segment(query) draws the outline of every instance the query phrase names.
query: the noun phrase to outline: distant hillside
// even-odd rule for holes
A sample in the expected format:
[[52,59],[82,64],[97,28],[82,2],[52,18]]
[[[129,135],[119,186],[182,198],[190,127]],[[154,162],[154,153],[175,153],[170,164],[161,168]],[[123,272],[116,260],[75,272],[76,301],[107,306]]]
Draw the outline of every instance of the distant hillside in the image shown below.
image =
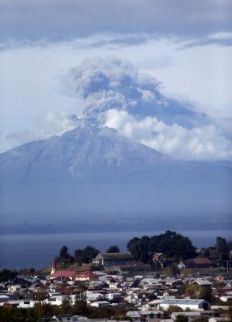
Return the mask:
[[140,225],[146,226],[165,223],[171,226],[177,224],[177,220],[173,218],[174,214],[183,225],[192,225],[201,227],[202,223],[218,227],[230,224],[232,204],[230,193],[232,189],[232,162],[224,161],[211,162],[203,161],[175,161],[151,149],[121,137],[112,130],[105,128],[101,129],[95,126],[81,126],[73,130],[65,133],[61,136],[54,136],[48,139],[29,143],[4,153],[0,154],[0,163],[1,193],[0,198],[1,208],[2,226],[17,226],[24,227],[44,223],[49,226],[66,228],[72,230],[72,223],[80,223],[84,229],[107,229],[111,226],[133,229]]

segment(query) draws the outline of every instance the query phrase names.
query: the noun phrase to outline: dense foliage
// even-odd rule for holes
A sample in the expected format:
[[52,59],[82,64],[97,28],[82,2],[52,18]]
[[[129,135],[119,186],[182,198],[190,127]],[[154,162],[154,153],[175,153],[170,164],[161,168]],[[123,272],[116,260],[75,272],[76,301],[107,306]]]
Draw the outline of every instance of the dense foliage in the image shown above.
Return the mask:
[[136,259],[145,262],[149,262],[153,253],[163,253],[168,258],[186,259],[194,257],[196,254],[194,246],[189,238],[175,232],[167,231],[164,233],[159,235],[151,236],[153,237],[144,236],[141,238],[136,237],[130,240],[127,245],[128,249]]
[[69,264],[73,262],[73,256],[70,255],[68,251],[68,247],[67,246],[63,246],[60,250],[59,256],[58,256],[56,260],[57,260],[57,262],[64,264]]
[[0,307],[0,322],[20,322],[18,321],[26,322],[38,322],[42,318],[50,318],[55,315],[62,315],[69,314],[80,315],[85,316],[91,318],[109,318],[113,316],[118,319],[125,319],[125,314],[129,308],[125,307],[114,307],[94,308],[89,306],[84,302],[79,301],[73,306],[70,305],[68,300],[65,300],[61,307],[40,304],[36,304],[34,308],[26,309],[20,309],[12,307]]
[[75,262],[80,263],[91,263],[94,258],[98,255],[100,251],[95,248],[91,246],[88,246],[83,249],[79,249],[75,250],[74,255]]
[[227,243],[226,239],[225,239],[221,237],[217,237],[216,241],[216,245],[215,245],[217,257],[222,260],[227,260],[229,259],[229,255],[230,251],[229,243]]
[[0,271],[0,282],[6,282],[6,281],[15,279],[17,276],[17,271],[7,270],[9,269],[2,269],[4,270]]
[[87,263],[91,263],[92,260],[98,255],[100,251],[97,249],[91,246],[88,246],[83,249],[76,249],[74,252],[74,256],[70,255],[67,247],[65,246],[63,246],[60,250],[59,255],[56,259],[56,262],[60,265],[64,267],[68,266],[73,263],[79,263],[77,264]]
[[111,246],[107,249],[106,253],[120,253],[120,250],[118,246],[117,245],[113,245]]
[[[173,231],[166,231],[165,233],[158,235],[150,236],[144,236],[140,238],[135,237],[127,243],[127,248],[131,253],[135,259],[147,263],[151,263],[153,255],[156,253],[163,253],[165,257],[167,265],[174,260],[183,260],[195,257],[196,253],[195,248],[189,238]],[[67,247],[63,246],[60,250],[58,257],[56,259],[58,263],[65,267],[73,263],[83,264],[84,263],[89,263],[101,252],[93,246],[88,246],[82,249],[77,249],[74,251],[74,255],[70,255]],[[219,261],[221,265],[225,266],[230,257],[229,255],[232,248],[232,243],[227,241],[221,237],[217,237],[215,245],[202,250],[201,255],[215,259]],[[121,249],[116,245],[112,245],[107,249],[106,253],[119,253]]]

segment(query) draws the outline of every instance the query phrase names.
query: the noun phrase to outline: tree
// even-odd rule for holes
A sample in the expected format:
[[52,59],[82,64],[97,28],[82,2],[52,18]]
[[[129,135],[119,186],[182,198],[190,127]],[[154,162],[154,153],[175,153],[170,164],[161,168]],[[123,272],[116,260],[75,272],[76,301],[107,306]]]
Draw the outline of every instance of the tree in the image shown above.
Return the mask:
[[4,270],[0,271],[0,282],[5,282],[9,280],[13,280],[17,277],[17,273],[16,271],[12,271],[7,269],[2,269]]
[[91,246],[87,246],[86,248],[82,249],[78,249],[74,252],[75,256],[75,261],[79,263],[79,264],[84,263],[89,263],[98,255],[100,251],[97,249]]
[[76,262],[80,265],[82,264],[83,256],[82,257],[83,250],[79,249],[77,249],[76,251],[75,249],[74,256],[75,262]]
[[196,322],[208,322],[208,318],[206,316],[202,316],[197,318],[193,321]]
[[185,294],[191,298],[200,298],[210,302],[212,301],[212,291],[211,287],[204,287],[197,285],[199,284],[193,283],[188,285],[187,285],[185,289]]
[[35,274],[35,269],[33,268],[28,268],[30,269],[26,268],[22,268],[24,269],[20,269],[19,274],[22,275],[30,275]]
[[186,259],[194,257],[196,255],[195,248],[192,244],[191,240],[189,238],[175,232],[169,231],[164,232],[166,233],[155,236],[149,237],[144,235],[141,239],[136,237],[130,240],[127,245],[128,250],[131,252],[135,259],[140,260],[146,263],[150,261],[152,254],[156,252],[165,254],[165,257],[173,260]]
[[69,296],[64,296],[62,302],[61,308],[61,312],[62,314],[66,314],[70,312],[71,306],[71,304]]
[[135,259],[139,260],[141,256],[141,248],[140,239],[136,237],[134,238],[127,243],[127,247],[128,249],[131,253]]
[[178,267],[174,264],[171,265],[166,267],[163,272],[166,276],[175,276],[179,274],[179,270]]
[[171,231],[166,231],[165,233],[158,236],[157,241],[155,247],[156,247],[155,251],[165,253],[166,256],[171,258],[175,257],[176,258],[187,259],[195,256],[195,249],[190,239],[187,237],[181,235]]
[[200,290],[200,294],[199,296],[200,298],[205,300],[209,302],[212,302],[213,297],[212,290],[210,287],[202,287]]
[[116,245],[112,245],[114,246],[110,246],[106,252],[107,253],[120,253],[120,250],[118,246]]
[[64,246],[60,249],[59,258],[64,259],[65,259],[69,258],[70,254],[69,255],[67,246]]
[[178,315],[175,320],[177,322],[188,322],[188,317],[183,315]]
[[83,257],[85,263],[90,263],[100,252],[99,250],[91,246],[87,246],[83,251],[83,255],[84,259]]
[[85,315],[88,314],[89,310],[89,308],[85,300],[79,301],[79,300],[77,297],[75,300],[75,303],[72,309],[72,312],[75,314]]
[[216,251],[217,255],[220,260],[228,260],[229,258],[229,245],[227,243],[226,239],[225,239],[221,237],[217,237],[216,240]]
[[199,285],[195,284],[197,283],[194,283],[187,285],[185,289],[185,294],[188,296],[193,299],[196,298],[200,298],[200,289]]
[[183,309],[178,306],[174,305],[170,305],[172,306],[169,306],[168,310],[166,311],[171,314],[171,313],[176,312],[183,312]]
[[141,256],[140,260],[143,262],[147,262],[149,261],[151,257],[150,250],[150,238],[147,236],[142,236],[140,241],[141,249]]
[[228,319],[229,317],[232,322],[232,305],[230,305],[227,313],[228,313]]
[[69,254],[68,249],[68,247],[67,246],[63,246],[60,250],[59,255],[57,259],[57,263],[58,262],[65,264],[69,264],[73,262],[73,257]]

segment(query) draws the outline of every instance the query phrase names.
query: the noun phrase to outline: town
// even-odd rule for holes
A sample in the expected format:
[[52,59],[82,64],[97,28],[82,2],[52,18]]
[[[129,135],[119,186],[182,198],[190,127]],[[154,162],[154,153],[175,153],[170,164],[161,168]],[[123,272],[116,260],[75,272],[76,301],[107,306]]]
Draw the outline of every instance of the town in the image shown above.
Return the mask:
[[110,246],[106,252],[101,252],[90,246],[75,251],[74,256],[70,255],[67,247],[63,246],[58,255],[52,262],[50,267],[36,272],[33,268],[14,271],[5,269],[0,272],[0,322],[15,321],[65,321],[112,321],[117,320],[138,322],[142,321],[151,322],[203,322],[232,321],[232,282],[231,267],[232,261],[231,242],[227,242],[224,238],[218,237],[214,246],[206,248],[196,249],[188,238],[174,232],[168,231],[158,236],[134,238],[127,243],[128,252],[121,252],[116,245]]

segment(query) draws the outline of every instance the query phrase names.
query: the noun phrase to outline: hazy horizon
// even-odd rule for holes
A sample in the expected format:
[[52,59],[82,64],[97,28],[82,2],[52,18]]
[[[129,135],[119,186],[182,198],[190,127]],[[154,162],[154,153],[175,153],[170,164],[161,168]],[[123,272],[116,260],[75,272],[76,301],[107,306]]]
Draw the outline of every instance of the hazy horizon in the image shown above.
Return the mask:
[[40,1],[34,4],[27,0],[19,1],[1,1],[0,27],[2,31],[0,38],[0,127],[0,176],[1,180],[0,193],[1,233],[46,232],[73,231],[75,223],[87,231],[106,231],[112,226],[118,231],[154,227],[185,229],[196,227],[232,229],[232,203],[231,199],[232,183],[232,92],[230,88],[232,81],[232,34],[231,3],[206,0],[194,2],[163,0],[78,1]]

